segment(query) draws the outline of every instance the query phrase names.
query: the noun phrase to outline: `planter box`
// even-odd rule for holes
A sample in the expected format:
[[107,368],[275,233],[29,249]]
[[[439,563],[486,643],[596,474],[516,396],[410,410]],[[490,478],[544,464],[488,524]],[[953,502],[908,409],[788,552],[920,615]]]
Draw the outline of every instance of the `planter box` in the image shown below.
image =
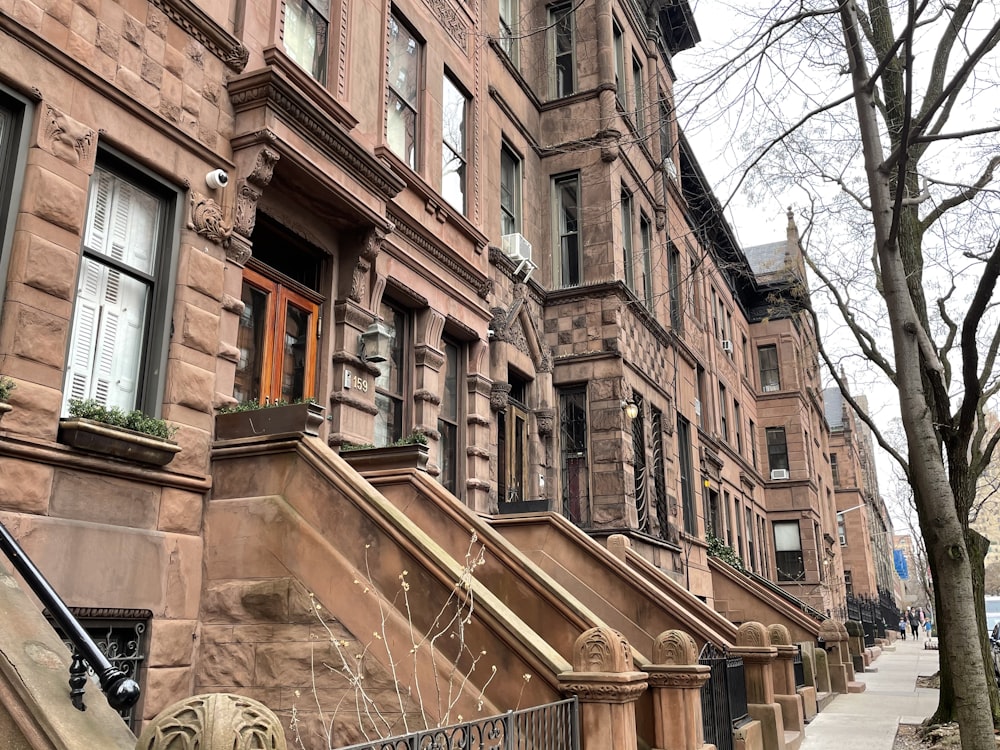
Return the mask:
[[428,445],[415,443],[406,445],[389,446],[378,448],[365,448],[345,451],[342,448],[339,455],[361,474],[367,471],[386,470],[415,469],[425,472],[429,456]]
[[0,402],[0,422],[2,422],[3,416],[11,411],[12,411],[13,407],[9,404],[4,402]]
[[545,512],[550,511],[549,500],[544,499],[534,500],[511,502],[503,502],[499,503],[498,507],[500,515],[507,514],[530,513]]
[[59,441],[74,448],[84,451],[101,454],[125,460],[157,466],[163,466],[170,462],[181,449],[176,443],[118,427],[87,419],[74,418],[61,420],[59,430]]
[[325,408],[317,403],[301,403],[237,412],[220,413],[215,416],[215,440],[243,439],[264,436],[302,433],[314,436],[318,435],[324,420]]

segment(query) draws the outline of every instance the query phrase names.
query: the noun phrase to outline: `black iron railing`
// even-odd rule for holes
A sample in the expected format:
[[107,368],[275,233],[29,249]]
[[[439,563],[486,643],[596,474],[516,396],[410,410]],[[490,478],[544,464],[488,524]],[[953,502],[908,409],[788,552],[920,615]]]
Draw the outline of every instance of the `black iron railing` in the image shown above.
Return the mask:
[[848,595],[846,600],[848,619],[861,623],[864,635],[864,643],[866,647],[874,646],[881,625],[881,637],[885,636],[885,627],[879,602],[873,597]]
[[817,621],[822,622],[830,618],[829,617],[805,602],[791,594],[780,586],[766,578],[758,574],[744,569],[744,574],[758,584],[769,590],[793,606]]
[[554,703],[440,728],[421,731],[393,738],[352,745],[342,750],[505,750],[535,749],[540,750],[580,750],[578,703],[576,697]]
[[733,750],[733,730],[745,724],[748,720],[744,664],[741,657],[727,656],[725,652],[710,642],[705,645],[699,657],[699,663],[709,667],[709,680],[702,686],[701,693],[703,729],[706,743],[713,744],[720,750]]
[[795,653],[793,657],[793,666],[795,685],[796,690],[805,686],[805,673],[804,669],[801,645],[798,645]]
[[113,666],[73,615],[59,596],[10,534],[6,527],[0,521],[0,547],[61,630],[63,635],[72,643],[72,657],[69,673],[70,696],[73,704],[79,710],[85,710],[84,689],[88,679],[88,665],[98,679],[110,705],[120,711],[134,705],[138,700],[140,692],[138,684],[119,669]]

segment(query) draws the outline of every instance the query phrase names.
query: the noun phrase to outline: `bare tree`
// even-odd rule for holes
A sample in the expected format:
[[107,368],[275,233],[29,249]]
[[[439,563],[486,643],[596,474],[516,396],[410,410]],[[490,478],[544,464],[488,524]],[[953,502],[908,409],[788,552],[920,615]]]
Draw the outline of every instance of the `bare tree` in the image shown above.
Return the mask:
[[[935,719],[958,719],[964,750],[994,750],[993,721],[1000,723],[996,685],[987,680],[982,592],[984,543],[968,526],[979,479],[990,462],[1000,434],[985,415],[1000,386],[997,281],[1000,274],[1000,198],[996,189],[998,107],[977,105],[996,92],[1000,14],[993,3],[976,0],[781,0],[756,15],[740,52],[697,82],[685,105],[692,110],[740,85],[728,114],[747,148],[740,176],[760,194],[793,188],[804,196],[810,225],[804,241],[809,266],[840,319],[831,327],[822,313],[813,312],[828,338],[821,352],[845,397],[900,466],[913,490],[919,523],[935,583],[942,661],[942,699]],[[838,371],[846,362],[831,351],[836,336],[847,336],[862,359],[896,387],[906,447],[896,450],[852,398]]]

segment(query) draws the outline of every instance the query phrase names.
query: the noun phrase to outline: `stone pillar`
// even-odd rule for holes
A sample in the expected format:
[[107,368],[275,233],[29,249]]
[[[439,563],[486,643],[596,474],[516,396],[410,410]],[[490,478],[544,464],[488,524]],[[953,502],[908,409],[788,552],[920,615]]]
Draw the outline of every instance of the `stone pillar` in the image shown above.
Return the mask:
[[[433,476],[440,475],[440,467],[438,463],[440,434],[437,428],[443,390],[443,378],[442,371],[446,358],[442,347],[438,348],[445,320],[442,314],[432,309],[426,309],[419,317],[417,324],[418,343],[414,347],[414,431],[424,434],[428,438],[430,458],[427,471]],[[455,459],[459,462],[463,458],[456,454]]]
[[851,683],[855,681],[855,671],[849,646],[850,636],[843,621],[834,621],[841,636],[840,645],[841,660],[847,670],[848,682]]
[[634,750],[637,746],[636,713],[635,703],[647,686],[647,675],[634,669],[630,645],[621,634],[607,627],[596,627],[583,632],[574,644],[573,671],[559,676],[562,692],[569,696],[577,696],[580,702],[580,733],[582,750]]
[[495,438],[490,406],[491,381],[481,367],[474,365],[488,356],[488,345],[482,341],[470,347],[470,370],[466,380],[467,395],[466,408],[467,437],[466,458],[466,504],[475,511],[481,513],[490,513],[490,463],[493,453],[491,449]]
[[830,677],[829,663],[828,656],[825,650],[820,648],[814,648],[812,663],[815,666],[814,679],[817,690],[817,696],[818,702],[821,694],[829,694],[833,693]]
[[379,374],[379,367],[360,358],[360,335],[375,321],[375,314],[350,298],[333,303],[334,329],[333,333],[330,405],[329,410],[330,425],[329,444],[339,446],[346,442],[364,444],[373,442],[375,408],[375,380]]
[[654,641],[651,664],[646,667],[653,703],[656,750],[701,750],[705,745],[700,690],[711,674],[708,666],[698,664],[698,649],[692,637],[680,630],[669,630],[660,634]]
[[267,706],[255,700],[234,694],[220,693],[194,696],[169,706],[147,725],[136,743],[136,750],[181,750],[195,746],[203,750],[231,750],[235,747],[267,748],[271,750],[286,750],[287,746],[280,720]]
[[866,667],[870,662],[867,656],[864,641],[864,633],[863,626],[860,622],[854,621],[848,621],[844,623],[846,631],[848,634],[848,648],[855,673],[859,672],[864,672]]
[[768,629],[768,635],[772,644],[777,650],[777,658],[773,667],[775,692],[775,701],[781,705],[785,731],[803,733],[805,724],[805,711],[804,702],[795,685],[794,659],[798,652],[798,647],[791,644],[789,632],[785,626],[780,624],[773,624]]
[[836,622],[832,620],[827,620],[822,623],[819,636],[824,643],[830,680],[830,687],[832,692],[843,693],[848,693],[848,673],[842,659],[841,645],[842,637]]
[[775,701],[773,670],[773,664],[777,656],[777,649],[771,645],[767,630],[761,623],[751,621],[740,626],[737,633],[737,646],[729,650],[732,655],[742,657],[744,663],[748,711],[751,718],[760,722],[762,733],[764,750],[786,750],[782,706]]

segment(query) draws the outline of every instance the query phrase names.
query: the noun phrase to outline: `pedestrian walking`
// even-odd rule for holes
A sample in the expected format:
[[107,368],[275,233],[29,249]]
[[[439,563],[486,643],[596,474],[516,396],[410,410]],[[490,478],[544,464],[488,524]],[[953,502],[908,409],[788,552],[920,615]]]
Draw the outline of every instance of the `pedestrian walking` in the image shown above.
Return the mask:
[[920,621],[919,613],[916,608],[912,608],[909,613],[909,617],[908,619],[913,639],[918,640]]
[[933,624],[931,619],[927,618],[924,623],[924,627],[926,635],[926,640],[930,641],[932,634],[932,630]]
[[905,619],[901,617],[898,626],[899,632],[902,640],[906,640],[907,623]]

